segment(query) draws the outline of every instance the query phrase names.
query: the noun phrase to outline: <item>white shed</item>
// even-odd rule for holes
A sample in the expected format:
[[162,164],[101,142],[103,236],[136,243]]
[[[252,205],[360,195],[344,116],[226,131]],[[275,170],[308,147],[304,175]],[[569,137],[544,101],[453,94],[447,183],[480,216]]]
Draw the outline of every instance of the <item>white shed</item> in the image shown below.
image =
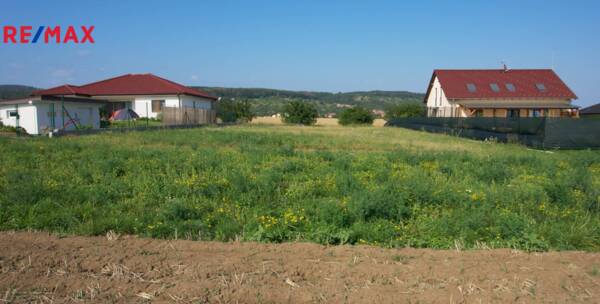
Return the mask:
[[60,129],[73,130],[80,128],[87,128],[98,129],[100,126],[100,115],[99,110],[106,102],[89,98],[77,98],[49,96],[35,96],[29,98],[0,101],[0,122],[6,126],[21,127],[27,131],[27,133],[34,135],[46,134],[51,131]]

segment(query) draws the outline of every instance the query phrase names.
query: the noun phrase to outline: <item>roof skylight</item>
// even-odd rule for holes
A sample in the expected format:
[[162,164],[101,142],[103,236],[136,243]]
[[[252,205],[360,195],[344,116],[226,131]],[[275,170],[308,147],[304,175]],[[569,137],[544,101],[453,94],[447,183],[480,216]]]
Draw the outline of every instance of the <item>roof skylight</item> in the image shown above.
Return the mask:
[[498,92],[500,91],[500,89],[497,83],[492,83],[491,82],[490,87],[493,90],[491,91]]
[[507,90],[511,92],[515,92],[516,90],[515,86],[513,85],[515,84],[510,83],[506,83],[505,86]]
[[472,93],[476,92],[476,88],[475,84],[471,83],[467,83],[467,87],[468,91]]
[[547,90],[546,86],[542,83],[538,83],[537,82],[536,87],[540,92],[546,92]]

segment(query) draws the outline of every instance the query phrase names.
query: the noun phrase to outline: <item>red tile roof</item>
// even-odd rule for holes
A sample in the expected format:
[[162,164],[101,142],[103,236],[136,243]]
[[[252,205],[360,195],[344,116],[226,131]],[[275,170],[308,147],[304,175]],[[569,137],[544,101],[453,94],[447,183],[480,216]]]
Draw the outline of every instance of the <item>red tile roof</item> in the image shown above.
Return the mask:
[[[33,97],[34,96],[49,95],[78,95],[91,96],[88,94],[86,94],[81,91],[78,86],[70,85],[66,84],[45,90],[40,90],[32,92]],[[38,93],[43,93],[41,94]]]
[[[434,70],[426,96],[426,99],[429,94],[434,80],[437,77],[447,98],[450,99],[513,99],[532,98],[536,99],[543,98],[577,99],[577,97],[561,79],[556,74],[552,69],[516,69],[514,70],[494,69],[492,70]],[[473,84],[476,88],[475,92],[470,92],[467,87],[467,84]],[[497,84],[499,88],[498,92],[492,90],[490,84]],[[537,84],[543,84],[547,90],[541,91],[537,88]],[[513,93],[507,88],[506,84],[512,84],[515,88]]]
[[205,92],[187,87],[163,78],[150,74],[128,74],[88,84],[80,86],[65,85],[45,90],[35,91],[31,94],[37,96],[44,95],[74,95],[97,96],[132,95],[174,95],[183,94],[216,100],[217,98]]

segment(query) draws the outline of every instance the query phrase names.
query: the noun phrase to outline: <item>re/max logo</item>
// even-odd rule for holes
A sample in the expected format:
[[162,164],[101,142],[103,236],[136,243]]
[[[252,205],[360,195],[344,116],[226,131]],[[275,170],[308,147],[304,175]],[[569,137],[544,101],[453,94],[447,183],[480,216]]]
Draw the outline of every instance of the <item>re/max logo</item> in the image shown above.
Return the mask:
[[3,33],[3,43],[8,44],[20,44],[37,43],[42,40],[45,44],[52,43],[73,43],[77,44],[82,43],[95,43],[92,33],[94,29],[94,26],[81,26],[77,28],[73,26],[69,26],[65,28],[61,28],[61,26],[56,26],[52,27],[48,26],[39,26],[34,34],[32,26],[21,26],[17,27],[13,26],[3,26],[2,35]]

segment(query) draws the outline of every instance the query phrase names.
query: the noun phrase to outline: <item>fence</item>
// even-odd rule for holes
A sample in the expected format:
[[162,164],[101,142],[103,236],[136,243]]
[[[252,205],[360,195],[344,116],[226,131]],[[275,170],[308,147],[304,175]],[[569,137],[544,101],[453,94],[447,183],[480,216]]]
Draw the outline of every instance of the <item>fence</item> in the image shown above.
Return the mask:
[[167,126],[178,125],[196,125],[211,124],[216,123],[216,111],[214,110],[202,109],[184,108],[164,107],[162,110],[162,120],[163,124]]
[[499,118],[403,118],[393,119],[387,122],[385,126],[393,126],[439,133],[453,134],[458,136],[481,140],[493,138],[502,142],[519,142],[526,145],[542,149],[555,148],[569,149],[592,148],[600,148],[600,121],[596,120],[565,118],[517,118],[513,119]]

